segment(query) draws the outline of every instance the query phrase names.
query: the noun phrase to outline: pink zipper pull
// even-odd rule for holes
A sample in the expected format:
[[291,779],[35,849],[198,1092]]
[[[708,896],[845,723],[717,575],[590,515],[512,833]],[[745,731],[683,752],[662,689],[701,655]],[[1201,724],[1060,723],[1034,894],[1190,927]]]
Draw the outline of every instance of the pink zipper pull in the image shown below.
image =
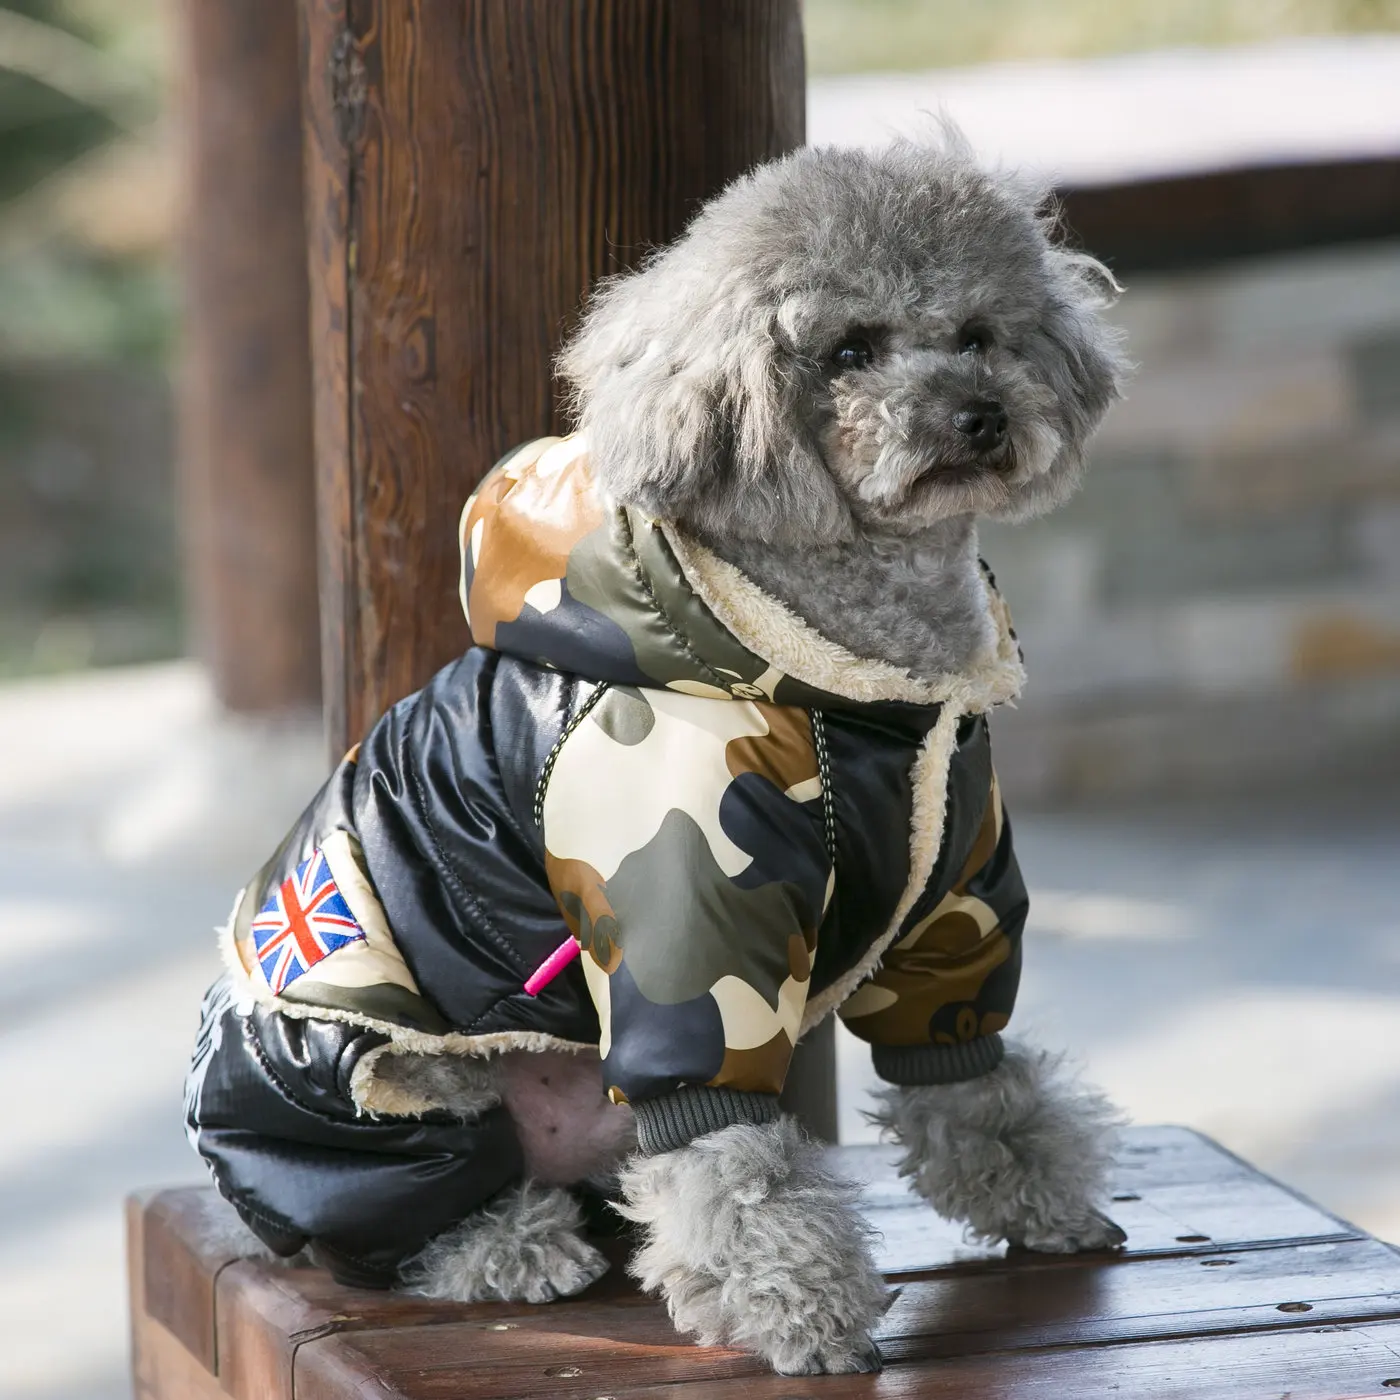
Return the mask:
[[534,997],[561,973],[580,953],[581,945],[571,936],[554,951],[536,970],[524,984],[524,990],[527,995]]

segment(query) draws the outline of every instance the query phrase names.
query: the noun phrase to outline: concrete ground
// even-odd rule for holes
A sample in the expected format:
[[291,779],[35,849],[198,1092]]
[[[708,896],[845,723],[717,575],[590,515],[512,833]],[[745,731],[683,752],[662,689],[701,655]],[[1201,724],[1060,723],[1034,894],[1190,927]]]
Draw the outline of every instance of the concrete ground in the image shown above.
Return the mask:
[[[217,969],[210,930],[317,780],[322,758],[313,725],[269,729],[218,721],[198,670],[177,664],[0,688],[0,1075],[14,1097],[0,1131],[0,1393],[12,1400],[111,1400],[126,1395],[121,1200],[133,1188],[203,1179],[180,1131],[180,1085],[200,994]],[[1313,792],[1206,807],[1021,815],[1017,834],[1035,905],[1017,1030],[1073,1052],[1138,1120],[1191,1123],[1371,1230],[1400,1239],[1400,794]],[[857,1111],[868,1083],[863,1046],[842,1040],[842,1131],[849,1141],[869,1134]]]

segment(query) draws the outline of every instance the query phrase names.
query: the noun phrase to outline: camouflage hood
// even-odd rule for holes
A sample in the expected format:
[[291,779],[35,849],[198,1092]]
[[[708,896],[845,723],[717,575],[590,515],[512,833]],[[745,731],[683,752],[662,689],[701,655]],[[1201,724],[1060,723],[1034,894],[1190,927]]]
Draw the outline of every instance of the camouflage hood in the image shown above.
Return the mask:
[[461,517],[461,602],[476,644],[589,680],[667,690],[718,700],[766,700],[782,705],[835,709],[886,703],[934,707],[950,701],[962,713],[980,713],[1018,694],[1023,679],[1018,648],[1005,607],[988,576],[986,604],[994,622],[995,649],[966,673],[919,681],[893,666],[856,657],[815,631],[732,567],[672,526],[605,499],[591,471],[585,438],[577,435],[532,441],[501,461],[470,499]]

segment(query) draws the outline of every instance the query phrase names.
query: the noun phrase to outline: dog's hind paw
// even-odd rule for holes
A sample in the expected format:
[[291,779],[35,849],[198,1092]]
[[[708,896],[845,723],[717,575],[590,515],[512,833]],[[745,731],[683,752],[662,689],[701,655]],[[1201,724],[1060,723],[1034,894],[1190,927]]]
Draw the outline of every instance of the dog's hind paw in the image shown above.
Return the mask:
[[580,1293],[608,1272],[609,1262],[598,1250],[576,1235],[565,1233],[556,1238],[542,1242],[526,1277],[522,1279],[521,1299],[534,1303],[548,1302]]
[[579,1207],[571,1194],[560,1188],[544,1188],[527,1183],[501,1197],[428,1245],[404,1270],[404,1283],[410,1290],[429,1297],[458,1301],[493,1301],[545,1303],[581,1292],[608,1272],[609,1261],[582,1237]]

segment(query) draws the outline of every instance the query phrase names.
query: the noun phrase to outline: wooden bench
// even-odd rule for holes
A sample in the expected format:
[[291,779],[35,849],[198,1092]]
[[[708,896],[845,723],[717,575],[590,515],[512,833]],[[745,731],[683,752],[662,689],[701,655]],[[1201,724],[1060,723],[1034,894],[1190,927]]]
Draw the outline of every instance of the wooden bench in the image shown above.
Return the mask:
[[[1199,1135],[1177,1127],[1135,1128],[1124,1139],[1112,1212],[1130,1235],[1124,1254],[1055,1258],[970,1246],[913,1197],[894,1173],[891,1149],[868,1147],[831,1149],[838,1169],[865,1182],[864,1209],[883,1235],[882,1268],[903,1289],[879,1331],[887,1368],[878,1376],[788,1378],[771,1375],[751,1357],[724,1349],[692,1347],[674,1332],[661,1305],[634,1292],[620,1267],[577,1300],[551,1305],[450,1305],[339,1287],[322,1270],[281,1268],[232,1258],[209,1244],[211,1212],[223,1209],[206,1187],[160,1192],[129,1202],[134,1377],[138,1400],[400,1400],[504,1400],[508,1397],[577,1397],[581,1400],[844,1400],[848,1397],[1013,1397],[1017,1400],[1171,1399],[1386,1396],[1400,1389],[1400,1253],[1322,1210]],[[624,1242],[607,1241],[620,1262]]]

